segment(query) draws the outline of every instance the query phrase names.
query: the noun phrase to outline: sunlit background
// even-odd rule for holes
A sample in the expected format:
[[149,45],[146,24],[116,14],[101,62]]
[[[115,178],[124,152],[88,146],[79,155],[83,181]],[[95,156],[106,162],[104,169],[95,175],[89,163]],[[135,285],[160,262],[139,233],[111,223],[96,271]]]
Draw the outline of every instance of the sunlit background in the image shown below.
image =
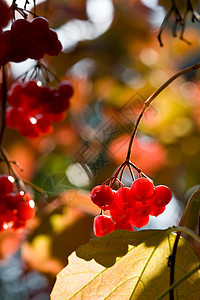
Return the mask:
[[[129,140],[132,129],[145,100],[171,76],[179,70],[199,61],[200,25],[188,19],[184,37],[191,42],[191,46],[179,39],[179,30],[176,38],[171,35],[172,19],[161,34],[164,47],[160,47],[157,37],[160,26],[166,13],[166,7],[161,6],[159,1],[137,0],[124,1],[120,0],[51,0],[37,2],[37,15],[47,17],[51,27],[55,29],[63,46],[63,52],[57,57],[46,57],[41,61],[61,79],[72,80],[75,91],[65,120],[55,124],[54,132],[50,135],[30,140],[23,137],[13,130],[7,128],[4,145],[12,159],[18,161],[25,171],[19,172],[19,176],[37,185],[49,195],[48,200],[29,186],[30,191],[34,196],[37,210],[35,219],[30,222],[26,232],[16,234],[4,233],[0,235],[0,250],[2,261],[0,268],[0,295],[6,300],[30,299],[39,300],[48,299],[56,274],[66,265],[69,254],[93,237],[92,222],[95,215],[99,214],[99,210],[91,202],[89,198],[90,191],[95,185],[100,184],[110,177],[125,159]],[[178,79],[159,95],[144,116],[134,143],[131,158],[132,162],[142,169],[154,181],[155,185],[163,184],[169,186],[173,192],[173,199],[161,216],[150,218],[150,223],[143,229],[156,228],[165,228],[178,224],[181,214],[188,199],[200,182],[200,94],[199,73],[192,72]],[[28,60],[22,63],[11,63],[8,68],[9,84],[36,64],[34,60]],[[132,181],[129,173],[125,172],[122,180],[129,187]],[[26,9],[30,10],[34,7],[31,0]],[[23,7],[25,1],[17,1],[19,7]]]

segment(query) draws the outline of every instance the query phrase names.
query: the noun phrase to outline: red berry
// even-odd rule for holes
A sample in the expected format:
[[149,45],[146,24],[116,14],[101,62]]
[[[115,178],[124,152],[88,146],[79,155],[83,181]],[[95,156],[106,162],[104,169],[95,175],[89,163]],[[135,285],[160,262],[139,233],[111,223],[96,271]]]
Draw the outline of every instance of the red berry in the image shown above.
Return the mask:
[[51,111],[54,113],[61,113],[69,108],[69,100],[68,98],[64,98],[60,96],[58,92],[54,92],[54,96],[50,104]]
[[158,217],[157,216],[161,214],[165,211],[165,205],[164,207],[160,207],[152,205],[150,213],[150,215]]
[[21,98],[21,94],[23,89],[22,87],[22,83],[18,82],[16,82],[12,84],[8,91],[7,97],[8,103],[14,107],[18,108],[21,107],[22,103]]
[[7,223],[11,222],[15,220],[16,220],[16,214],[11,210],[7,209],[5,212],[4,217],[4,222]]
[[53,128],[52,127],[50,122],[48,118],[47,118],[42,115],[40,115],[36,117],[37,122],[37,126],[40,130],[42,133],[46,133],[47,134],[51,133]]
[[40,87],[40,88],[38,96],[38,101],[41,103],[51,103],[49,102],[53,101],[53,91],[46,86],[44,86]]
[[4,0],[0,0],[0,28],[3,28],[8,25],[9,21],[10,21],[11,15],[10,10],[8,5]]
[[14,21],[11,27],[11,32],[12,40],[14,47],[15,47],[19,46],[21,49],[21,45],[26,44],[27,40],[29,40],[31,37],[31,24],[28,20],[24,19],[18,19]]
[[154,192],[154,187],[151,181],[146,178],[139,178],[133,182],[131,186],[131,192],[136,201],[144,202],[148,200],[146,199],[152,196]]
[[21,111],[16,108],[9,106],[6,110],[5,117],[6,125],[12,128],[14,128],[18,127],[18,125],[21,119]]
[[121,209],[117,207],[116,207],[112,209],[110,209],[110,214],[114,222],[128,222],[132,215],[132,210],[130,209]]
[[113,231],[114,231],[114,225],[110,217],[108,216],[103,215],[99,215],[94,218],[93,228],[94,234],[98,237],[104,236],[105,235]]
[[124,222],[118,222],[114,224],[114,230],[122,229],[125,230],[132,231],[133,233],[134,230],[132,225],[131,227],[131,224],[127,222],[122,223]]
[[42,17],[37,17],[33,19],[31,23],[32,29],[32,31],[36,32],[38,35],[42,35],[48,32],[49,31],[49,27],[48,20]]
[[18,219],[22,221],[26,221],[34,217],[35,216],[35,212],[34,207],[30,206],[30,201],[28,202],[20,202],[18,205],[17,211],[17,215]]
[[40,92],[40,88],[35,80],[31,80],[29,81],[24,83],[23,86],[23,93],[24,93],[29,96],[33,96],[36,97],[38,96]]
[[1,175],[0,176],[0,195],[3,195],[12,193],[14,187],[13,185],[14,179],[13,177],[8,175],[3,174]]
[[22,220],[16,219],[14,222],[13,227],[12,225],[12,229],[16,231],[16,230],[20,229],[24,229],[26,225],[26,222]]
[[97,205],[100,208],[104,210],[110,209],[112,203],[114,199],[114,193],[112,189],[109,186],[105,185],[98,185],[93,188],[90,194],[90,197],[93,203]]
[[33,117],[25,117],[22,121],[21,119],[21,123],[20,123],[18,128],[20,133],[21,134],[30,138],[34,138],[39,136],[40,135],[40,131],[37,125],[37,120]]
[[132,211],[134,217],[136,214],[139,217],[144,217],[150,214],[151,209],[151,205],[144,203],[144,204],[141,202],[137,202],[136,206],[134,207]]
[[18,203],[23,201],[23,196],[19,193],[10,193],[12,194],[8,194],[6,197],[5,202],[6,208],[10,210],[14,210],[17,209],[18,205]]
[[132,208],[136,205],[136,201],[135,200],[132,196],[132,194],[130,188],[126,187],[122,187],[118,189],[115,195],[115,202],[118,207],[122,209],[124,208],[127,209]]
[[8,60],[9,61],[16,62],[20,62],[24,61],[29,58],[29,56],[26,50],[27,49],[25,49],[21,47],[17,47],[13,49],[10,49],[7,54]]
[[155,187],[155,195],[156,197],[153,203],[153,205],[160,207],[166,206],[171,200],[172,198],[172,193],[170,189],[167,186],[161,185]]
[[73,94],[73,86],[70,81],[63,81],[59,83],[59,85],[58,92],[61,97],[66,98],[71,98]]
[[130,224],[135,227],[138,228],[140,228],[148,224],[149,220],[149,215],[142,217],[140,217],[136,215],[130,220]]
[[49,29],[45,36],[45,51],[47,54],[52,56],[57,55],[62,51],[62,46],[59,40],[58,39],[57,33],[52,29]]

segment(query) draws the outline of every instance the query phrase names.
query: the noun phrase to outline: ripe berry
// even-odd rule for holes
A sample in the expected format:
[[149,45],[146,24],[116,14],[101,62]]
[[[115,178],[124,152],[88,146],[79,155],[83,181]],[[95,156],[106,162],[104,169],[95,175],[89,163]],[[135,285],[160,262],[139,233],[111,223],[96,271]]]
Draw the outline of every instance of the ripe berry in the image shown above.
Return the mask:
[[11,15],[10,10],[8,5],[4,0],[0,0],[0,28],[3,28],[8,25],[9,21],[10,21]]
[[66,98],[71,98],[73,94],[73,87],[70,81],[63,81],[59,83],[58,92],[61,97]]
[[22,221],[26,221],[34,217],[35,216],[35,212],[34,207],[31,207],[30,205],[30,201],[28,202],[22,201],[24,202],[19,202],[18,206],[17,210],[18,208],[17,215],[18,219]]
[[39,136],[40,135],[40,131],[36,123],[37,123],[37,120],[33,117],[25,117],[21,122],[19,125],[18,129],[20,134],[23,134],[21,135],[29,137],[31,138],[35,138]]
[[32,25],[33,30],[39,34],[42,35],[48,32],[49,31],[49,27],[48,20],[42,17],[37,17],[33,19],[31,23]]
[[138,202],[134,208],[133,207],[132,213],[133,211],[133,216],[144,217],[150,214],[151,209],[151,205],[147,204],[143,204],[142,202]]
[[108,216],[103,215],[99,215],[94,218],[93,228],[94,234],[98,237],[104,236],[105,235],[113,231],[114,231],[114,225],[110,217]]
[[139,178],[133,182],[131,186],[131,191],[132,195],[135,199],[137,201],[143,202],[147,201],[147,199],[153,195],[154,191],[154,187],[151,181],[146,178]]
[[110,209],[110,214],[114,222],[128,222],[132,215],[132,210],[130,209],[121,209],[117,207],[114,207],[116,208]]
[[135,216],[134,215],[130,221],[130,224],[135,227],[140,228],[148,224],[149,220],[149,215],[142,217],[140,217],[136,215]]
[[2,174],[1,176],[0,174],[0,195],[3,195],[12,193],[14,187],[13,186],[14,178],[11,176]]
[[97,205],[100,208],[104,210],[110,209],[112,203],[114,199],[114,193],[112,189],[109,186],[105,185],[98,185],[93,188],[91,192],[90,197],[93,203]]
[[55,113],[60,113],[68,109],[69,107],[69,98],[65,98],[61,97],[57,91],[54,92],[54,97],[53,97],[51,102],[50,105],[51,111]]
[[24,83],[23,86],[23,93],[24,93],[29,96],[33,96],[37,97],[40,92],[40,88],[35,80],[31,80],[29,81]]
[[31,31],[31,25],[29,21],[25,19],[16,19],[12,24],[11,29],[11,33],[13,44],[16,47],[20,46],[18,47],[21,49],[22,49],[21,45],[22,46],[26,44],[26,41],[30,39]]
[[158,215],[162,214],[165,210],[165,205],[164,207],[160,207],[152,205],[151,208],[150,215],[157,217]]
[[42,115],[39,115],[36,117],[37,123],[36,122],[37,126],[42,133],[44,133],[48,134],[52,132],[52,127],[50,122],[49,119]]
[[118,189],[115,195],[115,202],[118,207],[122,209],[124,208],[126,209],[133,208],[136,204],[136,202],[132,196],[132,194],[130,188],[126,187],[122,187]]
[[127,222],[121,223],[123,222],[118,222],[114,224],[114,230],[122,229],[125,230],[132,231],[133,233],[134,229],[132,225],[131,227],[131,224]]
[[155,187],[155,195],[156,197],[153,203],[153,205],[160,207],[166,206],[171,200],[172,198],[172,193],[170,189],[167,186],[161,185]]
[[8,91],[7,97],[8,103],[14,107],[18,108],[19,107],[22,105],[21,97],[22,89],[22,83],[16,82],[12,84],[12,85]]
[[18,203],[22,201],[23,201],[22,195],[19,193],[11,193],[7,195],[5,201],[5,205],[7,209],[12,210],[16,210],[18,206]]
[[21,115],[21,111],[14,107],[10,107],[12,106],[8,107],[6,111],[5,116],[6,125],[12,128],[17,128],[22,116]]

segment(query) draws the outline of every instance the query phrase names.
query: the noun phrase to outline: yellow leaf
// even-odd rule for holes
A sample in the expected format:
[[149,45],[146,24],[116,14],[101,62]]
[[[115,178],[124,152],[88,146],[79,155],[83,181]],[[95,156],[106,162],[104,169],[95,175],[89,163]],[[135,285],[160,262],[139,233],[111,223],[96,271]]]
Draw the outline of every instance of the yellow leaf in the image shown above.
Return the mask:
[[[56,282],[51,295],[52,300],[84,299],[91,300],[107,299],[122,300],[130,299],[139,300],[154,300],[169,287],[170,268],[168,265],[168,259],[173,247],[175,235],[167,231],[152,230],[135,232],[130,232],[119,230],[101,238],[92,240],[87,244],[81,247],[69,257],[69,265],[58,274]],[[175,276],[175,281],[179,280],[193,269],[198,266],[199,261],[195,253],[192,249],[188,242],[181,238],[179,242],[176,259]],[[200,278],[198,270],[175,288],[175,299],[187,300],[185,299],[199,300],[200,290]],[[168,295],[162,299],[170,299]]]

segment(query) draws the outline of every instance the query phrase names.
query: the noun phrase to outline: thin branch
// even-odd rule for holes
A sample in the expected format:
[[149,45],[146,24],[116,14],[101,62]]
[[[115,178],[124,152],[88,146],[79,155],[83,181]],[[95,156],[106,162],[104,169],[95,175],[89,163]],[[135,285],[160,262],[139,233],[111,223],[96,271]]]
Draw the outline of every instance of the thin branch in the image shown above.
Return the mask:
[[157,37],[161,47],[163,47],[163,44],[161,39],[161,35],[166,25],[168,20],[172,13],[174,9],[174,7],[172,6],[166,15],[161,25],[158,36]]
[[129,145],[126,158],[126,162],[128,162],[130,160],[131,152],[133,141],[137,131],[138,127],[143,116],[145,112],[155,98],[171,83],[176,79],[181,76],[189,72],[196,70],[200,68],[200,64],[196,64],[192,66],[191,66],[180,71],[175,74],[171,77],[158,89],[146,100],[142,109],[140,113],[133,129],[133,130],[129,144]]
[[166,290],[158,297],[154,300],[159,300],[166,296],[171,290],[172,289],[173,289],[181,283],[188,278],[193,274],[199,270],[200,270],[200,265],[199,265],[193,269],[188,273],[182,277],[182,278],[177,281]]

